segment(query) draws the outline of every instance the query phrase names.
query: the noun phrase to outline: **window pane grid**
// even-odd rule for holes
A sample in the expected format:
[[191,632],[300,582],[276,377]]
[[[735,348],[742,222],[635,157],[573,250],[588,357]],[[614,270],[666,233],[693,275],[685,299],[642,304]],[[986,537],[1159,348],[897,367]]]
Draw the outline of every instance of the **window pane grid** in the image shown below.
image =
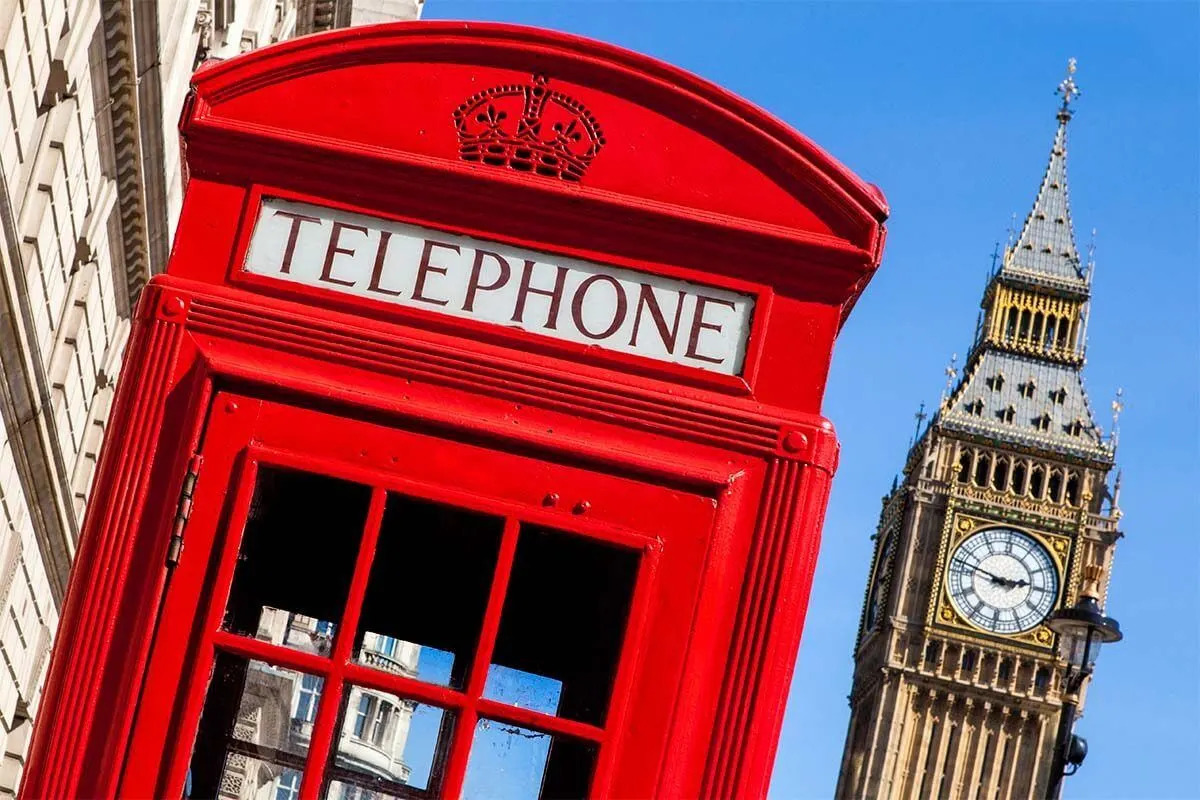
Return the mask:
[[483,691],[499,628],[501,614],[514,561],[520,522],[510,515],[505,520],[500,549],[478,644],[468,676],[466,706],[461,713],[450,749],[445,780],[445,797],[460,797],[477,718],[475,706]]
[[306,771],[300,786],[300,800],[315,800],[324,782],[323,770],[318,767],[328,761],[338,721],[345,669],[352,654],[368,580],[378,540],[388,493],[377,486],[372,491],[369,509],[340,625],[334,637],[329,675],[326,679],[327,701],[319,707],[310,744],[309,763],[315,767]]
[[[431,785],[428,791],[420,791],[398,784],[391,788],[397,797],[455,797],[461,794],[477,722],[485,719],[598,746],[606,741],[610,720],[599,726],[482,697],[494,656],[519,541],[523,535],[522,520],[512,514],[503,516],[503,530],[478,640],[467,671],[465,687],[461,691],[358,663],[351,658],[362,637],[359,623],[381,531],[389,490],[375,485],[342,618],[334,630],[332,653],[327,657],[220,629],[210,632],[212,645],[218,650],[319,677],[324,683],[321,693],[310,698],[316,717],[306,768],[291,788],[290,800],[316,800],[332,780],[353,779],[353,775],[335,765],[331,756],[332,743],[345,721],[339,709],[352,685],[393,693],[401,697],[444,709],[454,717],[450,745],[441,764],[435,767],[441,774],[441,786]],[[362,735],[367,735],[378,722],[371,713],[361,719]],[[362,713],[357,707],[343,712],[352,719]],[[235,553],[239,543],[232,542]]]

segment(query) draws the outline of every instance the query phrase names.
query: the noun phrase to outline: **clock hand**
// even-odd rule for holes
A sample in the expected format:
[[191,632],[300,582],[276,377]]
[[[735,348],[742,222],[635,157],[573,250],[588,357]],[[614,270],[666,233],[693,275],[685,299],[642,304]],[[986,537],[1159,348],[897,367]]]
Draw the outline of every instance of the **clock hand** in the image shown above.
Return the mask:
[[1007,588],[1019,588],[1017,587],[1028,585],[1028,581],[1017,581],[997,575],[986,570],[979,566],[973,566],[960,560],[961,563],[988,577],[992,583]]

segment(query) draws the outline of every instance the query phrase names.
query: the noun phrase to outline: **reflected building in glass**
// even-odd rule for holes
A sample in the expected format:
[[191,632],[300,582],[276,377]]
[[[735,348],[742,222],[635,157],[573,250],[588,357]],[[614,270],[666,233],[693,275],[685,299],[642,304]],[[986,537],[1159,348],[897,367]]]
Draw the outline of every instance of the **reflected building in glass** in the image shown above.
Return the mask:
[[[246,744],[303,755],[309,747],[323,683],[320,677],[281,668],[261,662],[249,662],[233,737]],[[387,783],[408,784],[413,770],[404,758],[412,718],[418,703],[357,686],[351,688],[337,743],[335,767],[353,771],[357,777],[373,776]],[[226,759],[218,796],[222,800],[294,800],[298,795],[302,772],[242,754],[232,754]],[[333,625],[327,622],[273,608],[263,608],[257,639],[325,657],[331,652]],[[386,636],[366,633],[359,655],[360,663],[394,674],[416,677],[421,647]],[[330,800],[381,800],[388,796],[362,786],[334,780],[325,795]]]

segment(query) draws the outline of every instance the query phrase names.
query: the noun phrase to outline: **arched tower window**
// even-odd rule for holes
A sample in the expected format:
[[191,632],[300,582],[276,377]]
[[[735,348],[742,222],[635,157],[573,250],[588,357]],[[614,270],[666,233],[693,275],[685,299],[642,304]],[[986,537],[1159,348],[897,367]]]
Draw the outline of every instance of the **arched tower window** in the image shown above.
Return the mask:
[[1005,341],[1011,343],[1014,339],[1016,335],[1019,312],[1015,306],[1009,306],[1006,311],[1006,318],[1004,336]]
[[1037,499],[1042,499],[1045,489],[1045,470],[1039,465],[1032,468],[1030,478],[1030,492],[1033,497]]
[[962,654],[961,667],[963,672],[970,673],[974,670],[977,658],[977,651],[973,649],[965,649]]
[[933,666],[936,664],[940,651],[940,644],[935,641],[930,641],[926,647],[924,656],[926,665],[929,666]]
[[974,483],[981,487],[987,487],[989,483],[991,462],[988,454],[981,454],[977,460],[974,478]]
[[957,481],[960,483],[967,483],[971,480],[972,457],[971,451],[965,449],[960,455],[958,463],[958,468]]
[[1080,501],[1080,494],[1079,490],[1080,482],[1080,477],[1078,473],[1072,472],[1067,480],[1066,489],[1066,498],[1068,503],[1073,506],[1078,506]]
[[1052,314],[1047,317],[1043,347],[1044,351],[1049,351],[1053,349],[1055,341],[1057,317]]
[[1053,469],[1050,474],[1048,487],[1049,487],[1048,495],[1050,500],[1057,502],[1062,502],[1063,474],[1059,469]]
[[1038,694],[1045,694],[1049,688],[1050,674],[1048,668],[1042,667],[1036,672],[1034,684],[1035,690]]
[[1034,315],[1031,333],[1031,341],[1040,345],[1042,339],[1042,335],[1044,319],[1043,313],[1039,311]]
[[1066,350],[1068,342],[1069,322],[1068,318],[1064,318],[1057,332],[1057,344],[1059,349]]
[[1019,328],[1019,341],[1028,341],[1031,319],[1030,311],[1027,309],[1021,312]]
[[1011,677],[1012,667],[1012,663],[1010,659],[1006,658],[1000,662],[997,673],[998,680],[1003,681],[1007,681]]
[[1008,487],[1010,462],[1008,458],[1004,457],[1000,457],[996,459],[992,477],[992,487],[999,491],[1006,491]]
[[1014,468],[1012,482],[1013,492],[1018,495],[1025,495],[1027,487],[1027,481],[1026,468],[1024,463],[1017,463]]

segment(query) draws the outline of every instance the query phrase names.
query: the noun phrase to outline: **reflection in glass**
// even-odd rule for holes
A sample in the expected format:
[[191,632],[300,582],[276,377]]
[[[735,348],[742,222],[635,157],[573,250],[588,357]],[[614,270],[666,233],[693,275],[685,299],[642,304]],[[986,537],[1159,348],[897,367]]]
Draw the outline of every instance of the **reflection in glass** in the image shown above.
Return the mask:
[[221,800],[297,800],[303,774],[301,770],[278,765],[249,756],[231,755],[226,762],[221,778],[221,791],[218,795],[192,793],[184,796],[191,798],[206,798],[217,797]]
[[190,797],[291,800],[290,792],[298,787],[323,687],[322,678],[219,652],[210,682],[193,753],[189,777]]
[[451,718],[443,709],[400,697],[390,693],[359,686],[348,686],[343,700],[341,731],[334,756],[334,767],[331,773],[342,788],[331,784],[328,797],[340,800],[343,795],[358,797],[355,791],[368,790],[382,797],[395,792],[409,797],[413,793],[404,789],[434,790],[439,781],[450,734]]
[[562,682],[545,677],[494,664],[490,667],[484,690],[484,697],[506,704],[551,715],[557,715],[562,691]]
[[596,725],[603,725],[625,631],[639,560],[638,552],[580,536],[532,526],[523,526],[519,538],[485,696],[503,702],[513,702],[503,691],[515,692],[517,697],[540,697],[543,704],[556,686],[555,711],[550,713]]
[[328,790],[322,797],[326,800],[402,800],[401,797],[373,789],[365,788],[355,784],[334,780]]
[[479,637],[499,550],[503,519],[399,495],[389,495],[363,607],[357,660],[370,666],[436,684],[463,688],[466,672]]
[[465,778],[462,800],[532,800],[536,798],[582,798],[587,796],[595,762],[596,750],[593,744],[556,736],[489,719],[481,719],[477,725]]
[[223,626],[228,631],[321,655],[328,655],[337,623],[343,613],[371,494],[369,487],[324,476],[265,466],[259,469],[254,495],[239,550],[239,555]]

